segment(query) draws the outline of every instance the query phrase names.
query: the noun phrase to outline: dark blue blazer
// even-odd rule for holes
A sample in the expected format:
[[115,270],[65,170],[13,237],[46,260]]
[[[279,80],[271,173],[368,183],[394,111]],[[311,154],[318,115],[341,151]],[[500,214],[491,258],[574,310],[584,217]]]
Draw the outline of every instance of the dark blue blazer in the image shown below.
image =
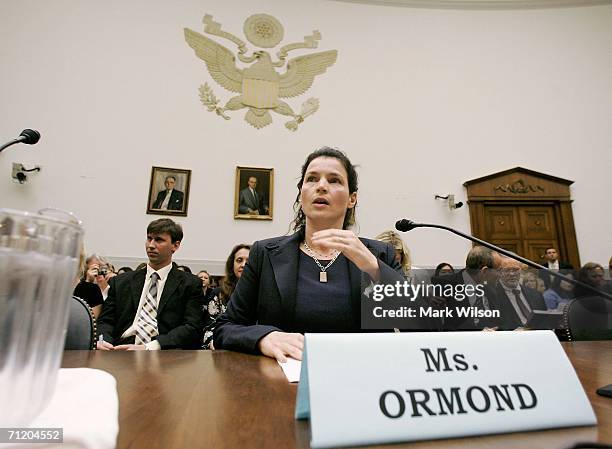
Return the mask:
[[[308,332],[308,329],[297,329],[295,325],[295,312],[300,244],[304,236],[299,232],[289,236],[278,237],[255,242],[250,251],[249,260],[229,302],[226,312],[217,319],[214,335],[214,344],[216,349],[228,349],[251,353],[258,353],[257,344],[261,338],[273,331],[294,332]],[[382,282],[404,281],[400,265],[395,260],[395,250],[391,245],[377,241],[361,238],[365,246],[378,258]],[[369,283],[369,277],[348,260],[351,291],[351,309],[346,312],[353,315],[356,332],[361,328],[361,292],[362,278],[366,277]]]

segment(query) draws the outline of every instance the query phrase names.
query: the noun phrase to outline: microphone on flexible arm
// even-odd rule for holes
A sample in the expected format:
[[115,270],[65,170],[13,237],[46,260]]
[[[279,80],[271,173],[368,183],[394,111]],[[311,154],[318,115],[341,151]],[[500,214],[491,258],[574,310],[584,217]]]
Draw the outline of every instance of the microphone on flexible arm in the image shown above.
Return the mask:
[[22,131],[17,139],[14,139],[1,146],[0,147],[0,152],[6,148],[12,145],[19,143],[23,143],[31,145],[36,144],[39,140],[41,136],[39,132],[35,130],[31,129],[26,129]]
[[435,224],[417,223],[407,219],[402,219],[397,221],[395,227],[398,231],[407,232],[415,228],[421,227],[442,229],[453,233],[471,241],[495,251],[503,255],[518,261],[531,267],[539,270],[543,270],[551,275],[562,279],[574,285],[583,287],[595,293],[612,301],[612,295],[598,289],[594,287],[547,268],[523,257],[485,241],[449,227]]

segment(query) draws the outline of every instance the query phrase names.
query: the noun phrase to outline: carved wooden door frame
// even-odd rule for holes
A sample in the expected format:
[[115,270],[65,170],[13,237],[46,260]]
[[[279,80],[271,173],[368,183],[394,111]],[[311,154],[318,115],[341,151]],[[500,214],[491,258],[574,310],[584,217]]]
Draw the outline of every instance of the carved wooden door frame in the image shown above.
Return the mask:
[[569,187],[573,181],[548,175],[521,167],[516,167],[511,169],[464,182],[467,192],[472,234],[479,238],[485,238],[485,206],[495,205],[512,206],[523,206],[552,205],[558,231],[560,257],[569,262],[575,267],[580,267],[580,260],[571,205],[572,201]]

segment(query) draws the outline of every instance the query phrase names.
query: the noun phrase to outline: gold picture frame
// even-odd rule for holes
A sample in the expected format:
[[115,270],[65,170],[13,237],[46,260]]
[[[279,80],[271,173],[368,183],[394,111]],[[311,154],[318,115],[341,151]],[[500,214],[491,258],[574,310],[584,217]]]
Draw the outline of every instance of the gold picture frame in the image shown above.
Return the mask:
[[[156,167],[152,167],[146,214],[158,215],[187,216],[190,186],[191,170],[162,167]],[[170,196],[166,199],[168,192],[168,188],[171,188]]]
[[269,168],[250,167],[236,166],[234,219],[273,220],[273,198],[274,176],[274,168]]

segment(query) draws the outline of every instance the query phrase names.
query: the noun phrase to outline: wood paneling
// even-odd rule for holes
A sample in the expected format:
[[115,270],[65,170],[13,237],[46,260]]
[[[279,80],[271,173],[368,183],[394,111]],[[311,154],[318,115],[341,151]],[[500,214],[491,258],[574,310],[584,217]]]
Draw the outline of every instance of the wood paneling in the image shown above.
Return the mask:
[[472,233],[477,237],[512,251],[538,263],[544,263],[543,255],[546,248],[553,247],[558,249],[561,259],[568,261],[576,267],[580,266],[580,261],[573,219],[569,186],[574,182],[519,167],[512,169],[465,182],[468,195]]

